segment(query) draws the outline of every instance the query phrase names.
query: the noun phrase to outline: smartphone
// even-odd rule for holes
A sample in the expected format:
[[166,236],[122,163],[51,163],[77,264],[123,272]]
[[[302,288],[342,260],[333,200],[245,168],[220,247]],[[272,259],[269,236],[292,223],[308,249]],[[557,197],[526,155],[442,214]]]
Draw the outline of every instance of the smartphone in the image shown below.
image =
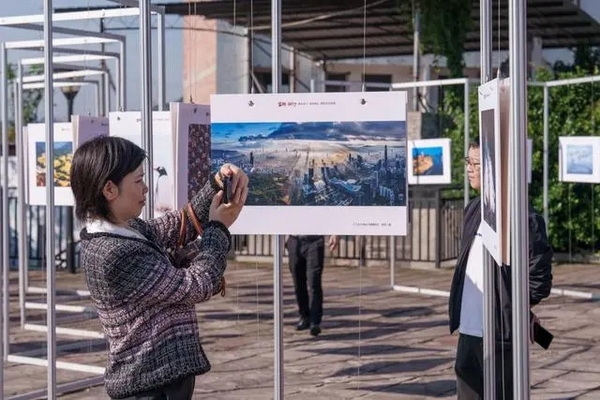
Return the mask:
[[222,178],[223,188],[224,194],[223,198],[223,202],[224,204],[228,204],[231,198],[231,179],[228,175]]
[[533,330],[534,328],[534,341],[540,345],[543,349],[548,349],[554,337],[552,333],[547,330],[538,323],[534,323]]

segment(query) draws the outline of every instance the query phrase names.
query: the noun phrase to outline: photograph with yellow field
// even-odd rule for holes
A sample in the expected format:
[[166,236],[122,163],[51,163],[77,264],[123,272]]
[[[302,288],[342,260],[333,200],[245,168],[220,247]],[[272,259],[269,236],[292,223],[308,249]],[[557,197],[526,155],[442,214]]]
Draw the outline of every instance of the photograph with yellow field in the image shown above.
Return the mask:
[[[54,160],[53,164],[54,168],[54,187],[70,187],[70,171],[73,154],[73,142],[54,142]],[[46,164],[47,160],[46,153],[46,142],[36,142],[36,186],[41,187],[46,187]]]

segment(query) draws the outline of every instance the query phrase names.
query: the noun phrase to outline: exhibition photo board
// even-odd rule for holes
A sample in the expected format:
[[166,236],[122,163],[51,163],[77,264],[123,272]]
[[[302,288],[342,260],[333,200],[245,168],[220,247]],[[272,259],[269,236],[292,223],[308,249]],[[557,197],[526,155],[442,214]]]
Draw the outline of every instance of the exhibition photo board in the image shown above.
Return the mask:
[[502,238],[503,233],[502,218],[502,199],[501,162],[502,158],[501,147],[500,114],[500,102],[499,81],[495,79],[479,87],[478,92],[479,96],[480,130],[480,144],[481,210],[482,215],[481,230],[483,244],[498,264],[502,264],[503,252]]
[[[174,141],[171,123],[171,115],[169,111],[153,111],[152,116],[153,147],[152,158],[153,187],[148,189],[153,192],[154,200],[154,216],[158,217],[175,210],[175,168]],[[109,112],[109,119],[110,135],[125,138],[139,146],[142,146],[142,136],[141,113],[137,111],[130,111],[126,112]]]
[[353,235],[405,235],[407,228],[407,193],[406,92],[389,92],[215,95],[211,97],[212,165],[213,172],[226,161],[241,167],[250,178],[250,191],[246,204],[238,220],[232,227],[232,232],[239,234],[330,234]]
[[408,140],[408,183],[412,185],[427,184],[451,184],[451,140],[447,138],[435,139]]
[[600,183],[600,136],[577,137],[575,136],[564,136],[559,138],[559,180],[565,182],[596,183]]
[[176,189],[175,194],[175,203],[178,208],[184,206],[187,201],[199,191],[209,178],[211,171],[210,159],[211,145],[210,114],[210,106],[190,103],[171,103],[170,108],[174,137],[175,163],[178,167],[175,172]]
[[[74,206],[74,198],[71,190],[70,171],[74,151],[84,142],[98,136],[109,134],[108,118],[73,115],[72,122],[54,123],[54,168],[55,206]],[[28,125],[24,130],[26,149],[27,188],[26,195],[27,203],[31,205],[46,205],[46,140],[44,123],[34,123]]]

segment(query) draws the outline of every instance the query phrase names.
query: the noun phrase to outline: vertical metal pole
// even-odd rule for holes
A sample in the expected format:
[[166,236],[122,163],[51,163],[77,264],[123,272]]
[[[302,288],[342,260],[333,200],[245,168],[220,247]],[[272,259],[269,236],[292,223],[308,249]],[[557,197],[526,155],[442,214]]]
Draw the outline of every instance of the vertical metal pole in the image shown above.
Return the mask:
[[[464,99],[464,152],[465,156],[468,154],[470,142],[470,100],[469,96],[470,88],[470,84],[468,80],[466,80],[464,86],[464,92],[465,90]],[[464,189],[463,193],[464,203],[464,207],[466,207],[470,199],[470,185],[468,177],[466,170],[464,173]]]
[[[483,297],[484,301],[483,308],[483,328],[484,380],[484,398],[489,399],[494,399],[496,395],[495,390],[495,322],[495,293],[494,289],[495,263],[488,251],[484,246],[483,253]],[[486,83],[491,79],[492,71],[492,0],[482,0],[480,4],[480,66],[481,84]]]
[[46,252],[47,274],[47,358],[48,362],[47,375],[47,397],[52,400],[56,398],[56,335],[55,304],[55,265],[54,260],[55,234],[54,167],[53,163],[54,157],[54,112],[53,105],[54,101],[53,90],[53,31],[52,15],[53,11],[52,0],[44,0],[44,49],[45,117],[46,167]]
[[[414,17],[414,32],[413,55],[413,81],[416,82],[419,80],[420,56],[420,11],[418,7],[413,3]],[[413,102],[412,106],[414,112],[419,110],[419,89],[416,85],[413,90]]]
[[549,222],[548,199],[549,160],[549,87],[545,84],[543,88],[543,216],[547,227]]
[[315,84],[316,86],[315,78],[311,78],[310,83],[310,92],[313,93],[315,92]]
[[396,237],[394,236],[390,236],[390,287],[393,289],[395,285],[395,272],[396,262],[395,264],[396,256]]
[[100,85],[97,81],[95,85],[94,83],[94,88],[96,97],[95,106],[95,116],[99,116],[103,115],[100,110],[102,101],[102,99],[100,91]]
[[1,320],[3,337],[0,346],[0,389],[0,398],[3,398],[4,384],[4,363],[10,351],[9,346],[9,295],[8,289],[9,267],[9,226],[8,203],[8,112],[8,92],[7,88],[8,82],[8,76],[7,54],[4,42],[0,42],[0,93],[1,97],[0,112],[2,135],[2,182],[0,186],[2,190],[2,228],[0,229],[2,262],[2,308],[1,312],[2,316]]
[[26,290],[26,274],[28,266],[27,238],[26,213],[25,190],[26,185],[25,168],[25,146],[23,134],[22,97],[23,97],[22,82],[22,66],[20,62],[17,65],[17,78],[15,81],[15,137],[18,181],[17,186],[18,191],[17,200],[17,221],[18,243],[18,272],[20,323],[22,330],[26,322],[25,302]]
[[118,111],[122,109],[121,97],[120,76],[120,63],[121,63],[120,59],[116,59],[115,81],[115,109]]
[[123,111],[127,110],[126,97],[127,88],[126,87],[126,61],[125,42],[123,41],[119,43],[120,49],[120,60],[118,68],[119,68],[119,80],[118,84],[120,88],[120,103],[121,107],[118,111]]
[[109,72],[107,71],[102,75],[104,79],[103,80],[104,89],[103,94],[104,92],[104,98],[103,100],[104,104],[105,116],[107,116],[110,111],[110,79]]
[[[275,235],[274,262],[274,352],[274,400],[280,400],[284,398],[284,356],[283,349],[284,345],[283,340],[283,288],[282,268],[283,248],[283,236]],[[280,59],[281,49],[281,0],[271,0],[272,10],[271,22],[272,22],[271,32],[272,50],[272,93],[279,93],[281,84],[281,63]]]
[[[141,59],[140,64],[142,72],[141,77],[141,111],[142,133],[142,147],[147,153],[147,157],[144,163],[145,167],[146,181],[149,188],[153,188],[153,172],[152,168],[153,152],[152,129],[152,80],[151,49],[150,0],[139,0],[140,14],[140,35]],[[147,199],[143,214],[145,219],[152,218],[154,214],[154,190],[149,190],[147,194]]]
[[158,110],[163,111],[166,103],[165,82],[166,78],[165,71],[166,70],[165,65],[166,61],[165,54],[165,26],[164,21],[165,17],[164,13],[156,13],[157,21],[157,35],[158,39],[157,41],[158,61],[157,65],[158,81]]
[[527,78],[526,15],[527,9],[526,0],[509,0],[509,51],[511,84],[510,89],[510,149],[509,160],[511,227],[511,256],[512,288],[513,364],[514,398],[518,400],[528,400],[530,395],[529,370],[529,289],[528,258],[528,193],[526,160],[527,138]]
[[[109,88],[109,84],[108,87],[105,81],[109,78],[107,74],[102,74],[100,77],[100,85],[101,85],[99,89],[101,98],[105,99],[107,95],[105,92],[107,87]],[[104,22],[104,18],[100,18],[99,23],[99,32],[105,32]],[[102,114],[108,117],[108,109],[104,103],[102,103]],[[108,71],[107,70],[105,59],[101,61],[101,66],[104,71]],[[105,44],[101,42],[100,48],[103,53],[105,52]]]

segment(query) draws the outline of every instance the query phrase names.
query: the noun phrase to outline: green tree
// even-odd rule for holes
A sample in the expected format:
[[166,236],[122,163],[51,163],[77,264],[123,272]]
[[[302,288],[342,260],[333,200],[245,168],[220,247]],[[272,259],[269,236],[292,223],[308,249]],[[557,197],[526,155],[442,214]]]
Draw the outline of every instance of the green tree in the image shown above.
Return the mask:
[[[40,103],[43,98],[44,92],[42,89],[31,89],[23,91],[23,123],[26,124],[38,121],[38,108]],[[11,106],[9,108],[9,141],[14,142],[15,138],[14,113],[14,92],[9,89],[10,96],[9,101]],[[29,75],[38,75],[43,74],[43,66],[39,65],[32,65],[24,72]],[[16,78],[15,67],[13,64],[9,64],[7,77],[10,85],[13,83]]]
[[[554,87],[549,90],[549,204],[548,212],[549,216],[548,230],[551,242],[556,251],[565,252],[570,251],[584,253],[597,252],[600,248],[600,207],[597,202],[600,197],[600,185],[581,183],[567,183],[559,181],[559,136],[597,136],[600,119],[600,84],[589,83],[574,85]],[[534,144],[532,182],[529,189],[531,198],[535,208],[541,212],[543,207],[543,89],[530,87],[528,91],[529,108],[528,119],[528,133]],[[537,72],[537,81],[576,78],[590,75],[585,64],[583,69],[577,66],[561,66],[556,74],[552,71],[542,70]]]

